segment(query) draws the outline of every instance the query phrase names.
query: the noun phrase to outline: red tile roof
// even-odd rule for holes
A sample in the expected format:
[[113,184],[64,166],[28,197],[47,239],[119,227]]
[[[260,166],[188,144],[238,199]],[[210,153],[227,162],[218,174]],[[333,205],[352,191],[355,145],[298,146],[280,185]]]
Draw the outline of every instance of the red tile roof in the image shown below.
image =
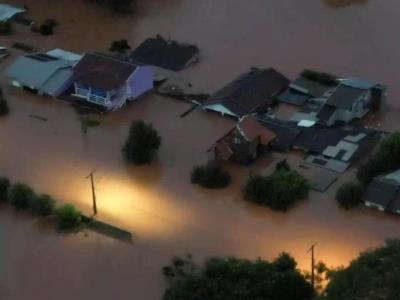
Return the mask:
[[265,145],[267,145],[271,142],[276,138],[276,134],[260,124],[258,120],[255,117],[251,116],[246,116],[241,120],[237,126],[238,131],[239,130],[246,140],[251,141],[256,140],[254,139],[260,138],[260,142]]

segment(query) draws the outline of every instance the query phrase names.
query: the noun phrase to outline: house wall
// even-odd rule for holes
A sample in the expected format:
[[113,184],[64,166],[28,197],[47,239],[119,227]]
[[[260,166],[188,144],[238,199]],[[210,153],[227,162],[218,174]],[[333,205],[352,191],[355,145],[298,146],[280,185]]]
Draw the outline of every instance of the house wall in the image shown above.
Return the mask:
[[142,67],[138,67],[132,75],[128,78],[126,88],[126,99],[135,99],[154,88],[154,79],[155,77],[153,68],[149,66],[144,66]]

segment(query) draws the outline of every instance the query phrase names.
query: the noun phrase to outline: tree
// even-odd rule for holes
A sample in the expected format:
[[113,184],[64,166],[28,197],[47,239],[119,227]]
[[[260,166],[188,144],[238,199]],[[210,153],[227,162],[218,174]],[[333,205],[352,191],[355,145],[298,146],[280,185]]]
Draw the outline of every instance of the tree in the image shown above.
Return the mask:
[[135,8],[136,1],[134,0],[91,0],[93,1],[107,6],[113,10],[114,11],[119,13],[132,12]]
[[15,208],[19,210],[28,208],[31,204],[34,198],[35,198],[35,194],[33,190],[28,186],[24,184],[18,183],[12,185],[9,189],[8,196],[8,200]]
[[206,188],[223,188],[228,186],[231,181],[231,177],[228,171],[227,171],[220,165],[214,161],[210,161],[205,165],[195,166],[191,173],[191,182],[199,185]]
[[288,164],[286,159],[282,159],[284,160],[279,161],[276,165],[275,169],[278,171],[282,170],[285,171],[290,171],[291,169],[289,164]]
[[127,40],[126,39],[123,39],[119,40],[112,42],[110,49],[111,52],[125,53],[127,51],[131,49],[130,45],[129,45]]
[[10,182],[8,178],[4,177],[0,177],[0,202],[6,202],[8,198],[8,192],[10,184]]
[[134,121],[131,125],[128,138],[125,143],[123,147],[122,152],[124,157],[127,162],[132,163],[138,165],[149,163],[154,159],[156,152],[159,148],[161,144],[161,139],[157,132],[153,127],[152,124],[147,124],[142,121]]
[[339,206],[345,209],[349,209],[353,208],[357,206],[361,203],[361,199],[363,194],[363,188],[359,184],[351,182],[348,182],[344,184],[337,190],[336,199],[339,204]]
[[359,299],[366,300],[395,300],[400,299],[400,240],[390,240],[382,247],[375,250],[371,250],[363,253],[346,268],[337,271],[332,274],[328,285],[322,298],[324,300],[355,300]]
[[8,21],[0,21],[0,35],[8,35],[12,34],[13,31],[11,23]]
[[82,215],[80,211],[75,208],[72,204],[67,204],[55,210],[55,215],[56,219],[59,229],[66,230],[71,230],[75,229],[81,225],[82,217]]
[[244,259],[230,258],[213,258],[206,261],[204,266],[200,267],[193,263],[190,257],[185,259],[175,259],[171,265],[163,269],[164,276],[167,278],[170,286],[164,296],[164,300],[229,300],[233,299],[240,300],[260,299],[277,300],[311,300],[314,294],[312,287],[305,279],[301,273],[296,269],[296,261],[289,255],[284,253],[272,262],[259,259],[254,261]]
[[9,107],[7,102],[1,95],[0,98],[0,116],[7,115],[9,112]]
[[266,177],[258,175],[250,177],[246,183],[244,189],[244,196],[246,200],[265,205],[276,211],[286,211],[292,207],[297,202],[307,197],[310,189],[308,181],[294,170],[279,169],[274,171],[271,175]]
[[45,217],[50,215],[53,213],[55,205],[55,201],[51,196],[47,195],[43,194],[45,195],[35,196],[31,203],[31,207],[32,211],[41,216]]

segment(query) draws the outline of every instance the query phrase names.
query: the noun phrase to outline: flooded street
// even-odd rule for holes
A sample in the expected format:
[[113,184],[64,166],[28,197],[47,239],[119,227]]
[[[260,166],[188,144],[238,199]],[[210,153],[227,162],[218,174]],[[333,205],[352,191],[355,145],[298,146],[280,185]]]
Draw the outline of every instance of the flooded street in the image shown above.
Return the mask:
[[[11,108],[11,115],[0,120],[0,173],[15,181],[26,182],[39,192],[48,193],[63,202],[72,202],[87,214],[91,213],[91,183],[84,177],[95,168],[99,213],[98,218],[129,230],[135,235],[133,244],[129,245],[89,232],[65,237],[45,228],[28,216],[0,207],[0,299],[14,300],[27,299],[135,299],[160,300],[166,286],[160,272],[172,256],[192,253],[198,261],[213,255],[228,255],[251,258],[272,258],[282,251],[290,252],[298,260],[300,268],[307,269],[310,262],[306,252],[311,244],[318,241],[317,258],[332,266],[345,265],[361,251],[382,244],[385,239],[400,237],[400,218],[365,209],[348,212],[339,209],[334,198],[336,188],[354,174],[353,168],[324,194],[311,192],[309,199],[285,215],[242,201],[241,186],[251,169],[264,172],[281,158],[283,154],[275,153],[246,168],[228,164],[234,183],[230,188],[220,191],[207,191],[190,184],[189,175],[193,165],[207,161],[209,146],[234,126],[234,121],[197,110],[182,119],[178,116],[190,108],[189,104],[149,94],[117,113],[101,116],[101,125],[82,132],[79,116],[72,108],[64,103],[11,88],[1,79]],[[214,91],[250,67],[274,67],[293,79],[304,67],[338,74],[368,78],[388,85],[390,109],[384,117],[370,119],[371,124],[381,123],[386,130],[399,130],[400,87],[397,82],[400,77],[400,41],[397,34],[400,6],[399,1],[333,0],[304,1],[292,0],[268,1],[216,0],[141,0],[138,16],[117,16],[84,1],[72,0],[20,0],[12,2],[27,4],[34,19],[54,18],[60,22],[53,37],[38,36],[21,27],[17,27],[17,33],[9,38],[0,37],[0,42],[7,46],[16,41],[27,42],[45,51],[56,47],[79,52],[107,50],[112,40],[127,38],[134,48],[146,38],[158,34],[197,44],[202,51],[200,63],[182,72],[195,86],[207,92]],[[156,162],[150,166],[130,167],[122,160],[121,147],[127,135],[129,124],[137,118],[152,122],[162,137],[162,146]],[[22,52],[15,51],[0,65],[1,70]],[[297,165],[302,156],[290,153],[289,161]],[[35,119],[31,114],[48,118],[47,122]]]

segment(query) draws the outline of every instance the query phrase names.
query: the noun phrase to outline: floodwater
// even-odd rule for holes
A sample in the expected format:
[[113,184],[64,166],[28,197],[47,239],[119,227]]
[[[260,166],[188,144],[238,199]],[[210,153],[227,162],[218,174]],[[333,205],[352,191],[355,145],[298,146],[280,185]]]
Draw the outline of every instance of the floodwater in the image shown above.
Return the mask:
[[[38,191],[50,194],[64,202],[72,202],[86,213],[91,213],[91,185],[84,177],[95,168],[99,218],[134,232],[134,243],[129,245],[90,232],[67,236],[57,234],[28,216],[16,214],[5,208],[0,208],[0,298],[15,300],[31,298],[40,299],[160,299],[166,286],[160,271],[173,255],[193,254],[198,261],[213,255],[231,255],[250,258],[272,258],[282,251],[287,251],[294,255],[302,269],[309,268],[309,258],[306,252],[311,244],[318,242],[317,257],[331,266],[345,265],[361,251],[382,244],[385,239],[400,236],[400,219],[365,209],[347,212],[338,209],[333,197],[337,186],[354,175],[352,169],[324,194],[311,192],[310,198],[285,215],[244,202],[240,194],[241,186],[250,170],[267,172],[283,155],[274,153],[248,168],[228,164],[234,179],[234,186],[222,191],[206,191],[190,184],[189,175],[193,165],[207,160],[206,148],[234,125],[233,121],[197,110],[181,120],[178,116],[191,106],[184,103],[152,95],[148,95],[121,111],[101,117],[102,124],[83,134],[78,115],[66,104],[14,89],[3,84],[13,113],[0,121],[0,173],[16,181],[26,182]],[[197,43],[203,51],[199,64],[182,73],[203,91],[213,91],[251,66],[273,66],[292,78],[304,68],[314,68],[342,75],[353,75],[373,79],[389,85],[391,108],[384,117],[370,116],[368,122],[390,130],[397,130],[400,89],[396,82],[399,77],[400,47],[397,32],[400,5],[397,0],[373,1],[306,1],[290,0],[273,1],[203,0],[141,1],[138,16],[114,16],[106,10],[78,0],[19,0],[14,2],[27,4],[34,19],[56,18],[61,23],[53,37],[40,37],[19,26],[12,38],[1,38],[0,42],[7,46],[14,41],[28,42],[44,50],[59,47],[75,51],[105,51],[113,39],[128,38],[133,47],[145,38],[159,33],[179,40]],[[130,122],[136,118],[154,123],[164,141],[156,163],[144,167],[128,167],[121,158],[120,150],[127,133]],[[294,164],[300,162],[301,154],[290,154],[289,161]],[[20,53],[16,51],[0,67],[4,68]],[[47,123],[29,116],[36,115],[48,118]]]

